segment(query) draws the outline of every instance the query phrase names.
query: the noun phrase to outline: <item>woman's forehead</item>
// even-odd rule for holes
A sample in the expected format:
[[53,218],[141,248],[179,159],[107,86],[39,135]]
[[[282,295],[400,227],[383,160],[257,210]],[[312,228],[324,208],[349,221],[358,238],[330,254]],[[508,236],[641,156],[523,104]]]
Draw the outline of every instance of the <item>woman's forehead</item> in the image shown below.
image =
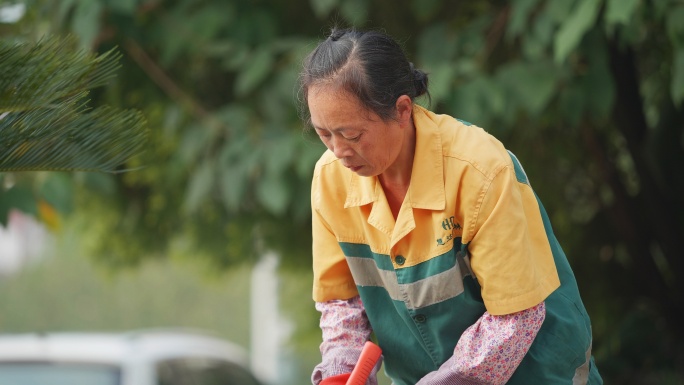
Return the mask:
[[307,100],[308,100],[310,105],[312,99],[316,99],[317,102],[324,101],[341,101],[343,100],[361,105],[357,97],[341,87],[335,84],[329,83],[325,83],[321,83],[311,86],[308,90]]

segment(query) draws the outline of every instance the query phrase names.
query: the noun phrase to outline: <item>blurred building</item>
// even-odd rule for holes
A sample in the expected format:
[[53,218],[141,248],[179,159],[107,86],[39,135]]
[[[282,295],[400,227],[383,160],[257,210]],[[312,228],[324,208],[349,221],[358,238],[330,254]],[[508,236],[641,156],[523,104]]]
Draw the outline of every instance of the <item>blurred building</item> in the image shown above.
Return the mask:
[[7,226],[0,226],[0,278],[8,276],[15,273],[25,266],[35,262],[43,258],[50,249],[53,239],[45,226],[32,217],[18,210],[11,210],[8,216],[8,221]]

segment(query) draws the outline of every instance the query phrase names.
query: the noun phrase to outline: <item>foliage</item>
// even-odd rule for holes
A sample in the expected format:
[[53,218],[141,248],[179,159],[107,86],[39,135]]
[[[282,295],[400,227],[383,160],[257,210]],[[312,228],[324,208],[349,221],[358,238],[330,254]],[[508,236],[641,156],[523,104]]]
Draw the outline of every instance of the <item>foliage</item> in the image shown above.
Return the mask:
[[[130,162],[129,168],[145,163],[147,168],[114,178],[108,198],[84,198],[83,208],[100,216],[87,234],[98,238],[98,255],[111,264],[134,263],[146,255],[165,255],[181,249],[206,256],[219,265],[228,266],[270,248],[281,251],[290,266],[309,266],[308,189],[312,165],[323,147],[302,131],[295,101],[298,64],[333,21],[365,28],[382,28],[400,40],[418,67],[430,73],[432,109],[476,123],[500,138],[522,161],[534,187],[549,212],[557,234],[572,263],[594,324],[595,354],[607,380],[621,383],[662,382],[684,376],[680,323],[684,322],[684,267],[681,237],[684,232],[684,135],[684,4],[674,0],[517,0],[512,2],[413,0],[403,7],[390,0],[267,1],[237,2],[202,0],[144,1],[69,0],[56,5],[35,0],[25,23],[48,19],[53,32],[78,32],[83,45],[104,53],[116,45],[123,47],[123,74],[117,84],[97,96],[96,101],[143,109],[151,125],[149,158]],[[77,197],[90,194],[79,187]]]
[[89,89],[103,85],[110,81],[117,66],[117,56],[113,50],[96,57],[83,50],[76,50],[73,39],[41,41],[35,44],[0,41],[0,116],[0,171],[71,170],[81,170],[113,172],[121,165],[140,152],[145,140],[145,128],[142,113],[135,111],[121,111],[104,106],[88,111],[84,101]]
[[[0,40],[0,172],[43,171],[68,171],[81,170],[111,172],[121,172],[118,168],[143,150],[146,134],[146,127],[141,112],[132,110],[121,110],[105,106],[90,109],[85,99],[92,88],[103,86],[113,77],[119,56],[112,50],[98,56],[76,47],[74,37],[62,39],[45,39],[35,43],[11,39]],[[0,176],[5,188],[0,188],[0,223],[6,224],[10,209],[17,208],[41,218],[54,229],[59,225],[58,211],[68,211],[71,198],[71,184],[60,175],[48,175],[28,176],[16,174],[4,174]]]

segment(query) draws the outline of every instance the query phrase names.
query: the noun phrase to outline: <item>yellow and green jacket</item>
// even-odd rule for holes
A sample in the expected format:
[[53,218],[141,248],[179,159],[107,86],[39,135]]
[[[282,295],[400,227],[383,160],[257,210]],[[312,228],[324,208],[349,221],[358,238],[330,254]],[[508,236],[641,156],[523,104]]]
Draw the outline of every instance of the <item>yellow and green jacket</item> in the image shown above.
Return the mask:
[[396,385],[413,384],[451,357],[461,334],[486,311],[495,316],[523,311],[545,301],[546,319],[529,351],[508,384],[602,384],[601,379],[591,357],[591,327],[570,266],[553,232],[544,208],[534,192],[520,163],[500,142],[480,128],[445,115],[437,115],[416,105],[413,116],[416,129],[416,146],[410,186],[395,222],[377,177],[361,177],[344,167],[329,150],[317,162],[312,183],[314,298],[317,303],[360,295],[378,342],[383,349],[385,369]]

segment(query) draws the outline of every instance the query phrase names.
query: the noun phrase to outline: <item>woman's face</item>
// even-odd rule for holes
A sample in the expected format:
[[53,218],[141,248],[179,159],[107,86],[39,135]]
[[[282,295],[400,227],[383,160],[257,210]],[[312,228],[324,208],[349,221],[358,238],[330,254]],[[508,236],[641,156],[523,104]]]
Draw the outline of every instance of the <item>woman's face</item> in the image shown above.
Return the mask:
[[329,86],[322,85],[312,87],[308,94],[308,103],[312,125],[322,141],[326,146],[337,158],[341,160],[344,166],[361,176],[376,176],[383,173],[394,164],[402,147],[403,134],[398,122],[392,121],[385,122],[377,114],[364,108],[360,103],[357,98],[345,92],[333,89]]

